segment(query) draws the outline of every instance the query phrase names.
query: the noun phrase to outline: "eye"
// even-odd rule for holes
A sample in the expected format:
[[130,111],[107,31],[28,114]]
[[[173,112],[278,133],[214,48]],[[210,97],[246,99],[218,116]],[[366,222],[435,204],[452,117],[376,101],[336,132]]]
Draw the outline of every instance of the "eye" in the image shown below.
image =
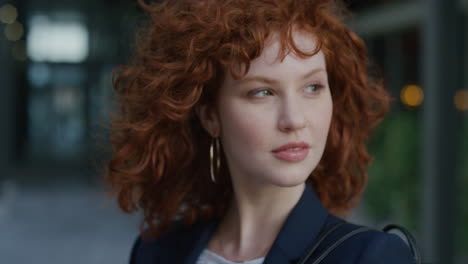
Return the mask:
[[311,84],[313,85],[309,85],[305,88],[308,93],[316,94],[317,93],[323,88],[323,85],[319,84]]
[[251,93],[251,96],[256,97],[263,97],[271,95],[273,95],[273,93],[269,90],[258,90],[260,91],[255,91]]

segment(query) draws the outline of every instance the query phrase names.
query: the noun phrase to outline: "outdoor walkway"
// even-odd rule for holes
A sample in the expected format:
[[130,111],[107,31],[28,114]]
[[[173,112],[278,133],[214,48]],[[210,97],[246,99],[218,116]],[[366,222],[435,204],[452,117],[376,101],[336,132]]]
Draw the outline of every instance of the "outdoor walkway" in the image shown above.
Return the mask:
[[[120,211],[112,201],[108,201],[103,190],[80,187],[37,189],[22,189],[9,183],[0,200],[0,264],[127,264],[132,243],[136,237],[139,221],[138,216],[127,215]],[[358,223],[369,223],[362,211],[356,210],[351,219]],[[467,256],[457,258],[456,264],[468,263]]]
[[114,202],[107,202],[105,194],[102,190],[71,187],[64,189],[23,190],[10,184],[6,189],[3,197],[0,201],[0,263],[15,264],[104,264],[108,263],[117,264],[127,264],[131,246],[137,234],[138,224],[138,217],[126,215],[118,210]]

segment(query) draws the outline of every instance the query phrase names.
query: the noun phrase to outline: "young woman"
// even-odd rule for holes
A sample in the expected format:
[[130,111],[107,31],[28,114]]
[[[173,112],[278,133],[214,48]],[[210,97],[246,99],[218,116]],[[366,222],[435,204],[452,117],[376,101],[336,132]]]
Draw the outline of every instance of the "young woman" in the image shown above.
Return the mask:
[[[373,128],[388,110],[389,99],[380,81],[368,77],[366,48],[362,40],[340,21],[344,10],[340,4],[331,0],[166,0],[154,5],[140,4],[150,15],[152,21],[140,35],[137,52],[132,64],[121,67],[114,82],[120,111],[113,118],[112,139],[114,153],[108,167],[107,178],[123,210],[130,212],[140,209],[145,213],[140,235],[134,245],[131,254],[131,263],[185,263],[190,264],[225,263],[296,263],[319,241],[319,235],[336,223],[357,203],[367,180],[366,167],[370,160],[365,144]],[[369,229],[352,237],[329,252],[320,263],[413,263],[409,248],[397,236]],[[333,231],[331,242],[358,227],[348,223]],[[311,261],[319,255],[319,250],[311,256]]]

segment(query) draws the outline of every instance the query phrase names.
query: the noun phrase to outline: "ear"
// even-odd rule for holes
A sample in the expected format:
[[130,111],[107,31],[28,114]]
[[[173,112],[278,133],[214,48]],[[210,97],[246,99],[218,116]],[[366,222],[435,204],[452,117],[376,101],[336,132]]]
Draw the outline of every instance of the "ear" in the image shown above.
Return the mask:
[[195,107],[195,111],[203,127],[212,137],[215,137],[219,136],[220,132],[220,126],[219,117],[212,107],[210,107],[206,105],[199,105]]

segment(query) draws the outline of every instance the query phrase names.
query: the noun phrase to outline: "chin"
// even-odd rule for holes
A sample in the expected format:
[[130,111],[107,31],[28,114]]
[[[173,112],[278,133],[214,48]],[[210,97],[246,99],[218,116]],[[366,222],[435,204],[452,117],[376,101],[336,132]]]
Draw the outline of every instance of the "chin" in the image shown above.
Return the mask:
[[316,166],[312,166],[309,162],[308,166],[292,168],[281,170],[274,171],[271,175],[274,177],[270,177],[270,181],[275,185],[285,187],[293,187],[305,183],[309,177]]
[[308,178],[310,174],[309,171],[304,172],[303,170],[301,171],[292,171],[280,173],[276,172],[268,177],[271,184],[281,187],[294,187],[302,184],[305,183]]
[[305,181],[306,180],[301,181],[284,181],[271,183],[274,184],[276,186],[285,188],[289,188],[298,186],[306,182]]

